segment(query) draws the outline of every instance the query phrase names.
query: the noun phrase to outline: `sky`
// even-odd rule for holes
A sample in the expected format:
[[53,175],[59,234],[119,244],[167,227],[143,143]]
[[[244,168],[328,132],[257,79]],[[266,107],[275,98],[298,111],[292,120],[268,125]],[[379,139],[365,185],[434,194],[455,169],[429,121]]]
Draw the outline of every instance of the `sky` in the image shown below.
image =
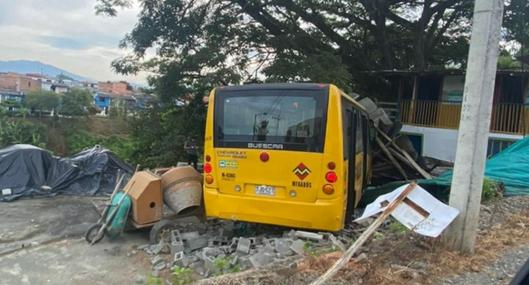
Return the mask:
[[140,9],[137,5],[131,8],[119,12],[118,17],[96,16],[94,10],[96,0],[0,0],[0,60],[37,60],[94,80],[126,80],[133,83],[146,84],[146,74],[140,74],[133,76],[125,76],[114,73],[110,66],[111,61],[125,54],[126,51],[118,48],[119,41],[134,27]]

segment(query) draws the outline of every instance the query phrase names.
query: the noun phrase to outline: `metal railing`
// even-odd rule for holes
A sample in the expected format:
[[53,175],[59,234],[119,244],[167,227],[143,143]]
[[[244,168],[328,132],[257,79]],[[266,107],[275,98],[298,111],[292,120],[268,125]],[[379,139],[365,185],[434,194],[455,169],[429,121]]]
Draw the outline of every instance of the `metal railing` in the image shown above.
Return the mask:
[[[446,102],[430,100],[418,100],[414,101],[408,100],[403,100],[400,105],[401,123],[420,126],[456,129],[459,127],[459,123],[461,111],[461,104],[454,102]],[[529,107],[522,104],[507,103],[493,104],[490,131],[496,133],[519,134],[523,135],[529,133]]]

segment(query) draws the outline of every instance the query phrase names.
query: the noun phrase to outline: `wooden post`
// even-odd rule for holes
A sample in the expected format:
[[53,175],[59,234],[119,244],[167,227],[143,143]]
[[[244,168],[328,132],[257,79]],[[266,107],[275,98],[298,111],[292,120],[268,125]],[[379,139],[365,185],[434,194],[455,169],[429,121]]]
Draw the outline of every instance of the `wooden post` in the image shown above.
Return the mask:
[[419,76],[415,74],[414,79],[413,87],[412,98],[410,104],[410,109],[408,115],[408,123],[412,124],[414,123],[415,115],[415,110],[416,106],[417,96],[419,85]]
[[324,284],[331,278],[342,268],[347,264],[350,259],[358,250],[369,238],[376,230],[395,209],[408,195],[416,187],[416,183],[412,182],[403,190],[397,198],[390,203],[380,215],[375,220],[358,238],[344,253],[341,258],[336,261],[332,267],[328,269],[325,273],[309,285],[320,285]]

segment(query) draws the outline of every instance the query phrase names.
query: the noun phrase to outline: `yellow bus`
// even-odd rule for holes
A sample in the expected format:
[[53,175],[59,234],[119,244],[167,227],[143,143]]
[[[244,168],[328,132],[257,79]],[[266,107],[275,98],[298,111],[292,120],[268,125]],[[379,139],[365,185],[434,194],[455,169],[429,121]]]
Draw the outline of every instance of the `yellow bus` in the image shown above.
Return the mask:
[[369,138],[370,126],[365,110],[352,98],[333,85],[327,84],[266,84],[220,87],[213,90],[209,96],[204,149],[204,200],[206,216],[241,221],[278,225],[299,228],[338,231],[349,221],[370,176],[370,142]]

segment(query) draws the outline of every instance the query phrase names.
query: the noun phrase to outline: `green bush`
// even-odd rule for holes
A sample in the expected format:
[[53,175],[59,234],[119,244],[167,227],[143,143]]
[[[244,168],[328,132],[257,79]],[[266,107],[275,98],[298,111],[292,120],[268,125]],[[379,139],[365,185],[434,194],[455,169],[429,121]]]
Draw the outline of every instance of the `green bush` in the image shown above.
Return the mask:
[[28,121],[22,118],[17,118],[8,116],[4,110],[0,110],[0,147],[2,148],[14,144],[31,144],[40,147],[45,147],[43,136],[43,130],[39,126]]
[[172,274],[171,272],[172,278],[171,277],[172,284],[177,285],[183,285],[188,284],[192,282],[192,269],[176,266],[172,268]]
[[120,158],[128,162],[133,162],[131,160],[133,149],[133,144],[130,139],[122,137],[115,136],[105,137],[97,136],[86,131],[82,130],[73,130],[68,133],[66,138],[67,144],[68,149],[71,154],[79,152],[84,149],[93,147],[95,145],[99,145],[103,147],[107,148],[116,154]]
[[482,191],[482,201],[485,202],[490,200],[499,196],[500,194],[498,190],[499,188],[497,183],[487,178],[485,178],[483,182]]

